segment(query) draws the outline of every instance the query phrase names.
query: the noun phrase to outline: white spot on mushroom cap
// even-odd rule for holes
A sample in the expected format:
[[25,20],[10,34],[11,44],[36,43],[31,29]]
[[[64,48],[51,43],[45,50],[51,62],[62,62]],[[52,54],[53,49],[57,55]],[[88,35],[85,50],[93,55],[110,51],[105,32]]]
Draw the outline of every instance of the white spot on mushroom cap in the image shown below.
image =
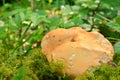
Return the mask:
[[72,59],[77,55],[75,53],[71,53],[73,54],[70,54],[69,59],[69,63],[68,61],[69,67],[73,67],[74,63],[73,65]]
[[69,56],[69,60],[72,60],[76,55],[77,54],[73,53]]

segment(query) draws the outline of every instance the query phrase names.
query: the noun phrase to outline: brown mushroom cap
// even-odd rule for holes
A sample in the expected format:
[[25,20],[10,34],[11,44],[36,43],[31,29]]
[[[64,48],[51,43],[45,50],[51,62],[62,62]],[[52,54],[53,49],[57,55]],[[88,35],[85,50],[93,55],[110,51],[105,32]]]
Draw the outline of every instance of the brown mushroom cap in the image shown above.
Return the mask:
[[87,32],[84,30],[78,27],[72,27],[74,28],[67,29],[59,28],[55,30],[51,31],[45,35],[45,36],[42,41],[41,45],[42,47],[42,51],[46,56],[49,62],[52,60],[57,61],[62,60],[65,64],[65,72],[74,76],[78,76],[84,73],[89,67],[94,66],[100,65],[102,61],[102,63],[106,63],[112,60],[114,53],[113,47],[112,46],[110,42],[101,34],[97,32]]
[[71,40],[73,36],[77,35],[73,32],[68,31],[67,29],[59,28],[50,32],[46,35],[44,37],[41,44],[42,48],[42,52],[47,56],[51,55],[51,52],[58,46],[66,42]]
[[90,67],[93,66],[100,65],[100,63],[98,63],[104,61],[104,55],[105,57],[104,53],[106,53],[102,50],[104,49],[95,49],[97,48],[93,49],[89,49],[91,48],[87,46],[87,47],[82,45],[78,42],[73,42],[71,45],[71,42],[68,42],[59,46],[52,52],[52,56],[54,61],[63,61],[65,64],[65,72],[74,76],[78,76],[84,72]]

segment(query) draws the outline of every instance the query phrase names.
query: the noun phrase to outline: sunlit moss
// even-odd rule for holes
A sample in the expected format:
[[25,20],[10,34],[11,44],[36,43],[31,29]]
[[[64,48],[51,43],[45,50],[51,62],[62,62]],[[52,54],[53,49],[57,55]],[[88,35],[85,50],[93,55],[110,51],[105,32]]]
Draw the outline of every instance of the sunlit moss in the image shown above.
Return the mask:
[[[15,80],[20,80],[17,78],[21,77],[22,80],[27,80],[27,79],[31,80],[35,79],[33,80],[71,80],[72,76],[65,74],[64,70],[64,66],[62,62],[56,62],[56,63],[52,61],[51,63],[48,62],[44,54],[41,53],[41,49],[39,48],[35,48],[31,50],[30,51],[28,55],[20,55],[15,58],[12,62],[8,63],[7,61],[2,63],[1,65],[0,63],[0,77],[1,79],[5,79],[9,78]],[[93,69],[92,71],[88,71],[84,74],[83,75],[76,78],[75,80],[109,80],[107,79],[112,80],[119,80],[120,78],[119,73],[120,75],[120,55],[116,54],[113,61],[115,62],[116,66],[113,66],[108,64],[104,64],[98,67],[93,67]]]

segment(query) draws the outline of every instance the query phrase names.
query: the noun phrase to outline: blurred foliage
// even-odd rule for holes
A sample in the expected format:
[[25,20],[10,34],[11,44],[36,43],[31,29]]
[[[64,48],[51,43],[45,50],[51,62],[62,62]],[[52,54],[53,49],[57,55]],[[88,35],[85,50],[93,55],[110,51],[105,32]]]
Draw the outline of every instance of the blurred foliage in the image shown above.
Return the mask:
[[[41,48],[40,44],[42,39],[45,34],[51,30],[58,28],[69,28],[75,26],[79,26],[86,30],[87,31],[98,31],[104,35],[104,36],[110,40],[114,47],[115,53],[115,55],[113,61],[117,66],[113,68],[109,65],[102,65],[98,68],[97,68],[92,72],[86,72],[85,75],[81,76],[75,80],[105,80],[109,78],[109,80],[118,80],[119,78],[120,64],[120,54],[119,56],[120,50],[120,8],[119,3],[120,5],[120,0],[114,0],[116,1],[110,0],[1,0],[0,3],[0,57],[0,80],[54,80],[71,80],[71,76],[57,72],[56,72],[55,68],[57,68],[64,69],[60,67],[61,65],[53,62],[49,64],[45,57],[41,52],[40,48]],[[111,75],[112,72],[112,77]]]

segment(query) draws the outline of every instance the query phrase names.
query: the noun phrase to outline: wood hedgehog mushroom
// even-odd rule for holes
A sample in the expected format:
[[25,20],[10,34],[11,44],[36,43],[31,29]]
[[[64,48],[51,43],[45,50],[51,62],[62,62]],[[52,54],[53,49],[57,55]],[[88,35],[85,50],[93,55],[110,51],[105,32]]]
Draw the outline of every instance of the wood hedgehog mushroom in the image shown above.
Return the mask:
[[111,43],[101,34],[97,32],[87,32],[79,27],[73,27],[69,29],[67,29],[59,28],[51,31],[44,36],[41,43],[42,51],[46,56],[49,62],[52,60],[56,62],[57,61],[63,61],[65,66],[65,67],[64,71],[68,74],[72,75],[72,76],[76,77],[80,75],[81,75],[92,66],[98,66],[102,64],[103,63],[107,63],[113,59],[114,51]]

